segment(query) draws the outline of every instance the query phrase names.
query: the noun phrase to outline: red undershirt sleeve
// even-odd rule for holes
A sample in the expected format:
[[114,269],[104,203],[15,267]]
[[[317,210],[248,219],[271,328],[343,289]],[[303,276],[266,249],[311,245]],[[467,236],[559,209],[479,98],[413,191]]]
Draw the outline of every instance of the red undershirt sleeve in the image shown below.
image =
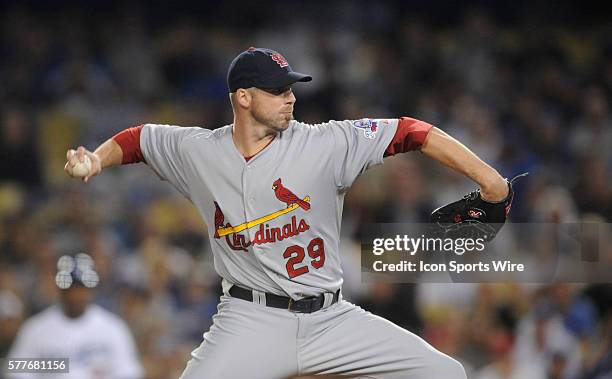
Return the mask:
[[140,148],[140,137],[141,131],[145,124],[126,129],[113,136],[112,139],[121,147],[123,155],[122,161],[122,165],[141,162],[145,161]]
[[385,151],[384,157],[391,156],[397,154],[420,149],[426,138],[429,132],[433,126],[423,121],[407,117],[401,117],[398,122],[398,126],[394,137]]

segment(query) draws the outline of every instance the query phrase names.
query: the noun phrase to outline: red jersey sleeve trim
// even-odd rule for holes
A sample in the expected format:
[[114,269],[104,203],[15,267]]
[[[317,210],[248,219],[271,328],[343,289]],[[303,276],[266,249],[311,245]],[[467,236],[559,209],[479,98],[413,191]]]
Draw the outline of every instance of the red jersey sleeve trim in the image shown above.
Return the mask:
[[389,156],[414,150],[420,149],[424,142],[429,132],[433,126],[423,121],[407,117],[401,117],[398,122],[398,126],[394,137],[385,151],[384,156]]
[[145,161],[140,148],[140,133],[145,124],[126,129],[118,133],[111,138],[118,143],[122,150],[123,155],[122,164],[128,164],[141,162]]

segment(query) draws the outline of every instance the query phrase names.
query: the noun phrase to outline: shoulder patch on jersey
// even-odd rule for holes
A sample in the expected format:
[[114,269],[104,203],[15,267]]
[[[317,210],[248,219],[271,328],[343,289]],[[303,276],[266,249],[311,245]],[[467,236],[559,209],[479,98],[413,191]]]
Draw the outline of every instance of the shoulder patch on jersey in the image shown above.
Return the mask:
[[388,120],[381,120],[369,119],[364,119],[356,120],[352,123],[354,128],[363,130],[365,138],[370,139],[376,139],[376,134],[380,127],[385,126],[389,124]]

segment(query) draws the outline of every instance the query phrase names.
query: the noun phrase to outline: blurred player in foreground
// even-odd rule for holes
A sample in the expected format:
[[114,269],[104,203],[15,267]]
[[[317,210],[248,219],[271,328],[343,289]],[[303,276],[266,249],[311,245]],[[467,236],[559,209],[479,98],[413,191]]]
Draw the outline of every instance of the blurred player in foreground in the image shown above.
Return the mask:
[[36,358],[69,358],[69,373],[8,374],[7,378],[84,379],[136,379],[144,377],[132,336],[126,325],[119,317],[97,305],[92,303],[95,288],[99,282],[92,258],[85,254],[79,254],[74,257],[65,255],[59,259],[56,284],[59,289],[59,302],[27,320],[23,324],[9,353],[9,358],[31,359]]

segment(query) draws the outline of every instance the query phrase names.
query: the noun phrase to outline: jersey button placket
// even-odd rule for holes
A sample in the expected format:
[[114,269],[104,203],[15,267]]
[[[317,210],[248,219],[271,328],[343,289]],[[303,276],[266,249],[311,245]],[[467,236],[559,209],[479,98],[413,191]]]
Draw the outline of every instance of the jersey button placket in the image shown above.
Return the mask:
[[[250,186],[250,182],[253,176],[253,170],[251,166],[247,165],[243,172],[243,200],[245,212],[246,221],[250,221],[255,218],[254,213],[255,200],[251,193]],[[250,237],[248,238],[252,241],[254,237],[254,233],[250,228],[244,231]],[[251,247],[256,250],[255,246]]]
[[249,192],[249,175],[251,171],[251,168],[248,164],[243,171],[242,177],[243,191],[243,201],[245,213],[245,215],[247,219],[248,220],[251,214],[251,210],[249,206],[248,196]]
[[[248,164],[243,172],[243,199],[246,219],[251,221],[253,214],[253,208],[255,204],[255,200],[253,196],[251,196],[250,192],[250,186],[249,188],[251,178],[253,173],[252,167]],[[249,231],[246,232],[249,233]]]
[[[252,173],[252,167],[249,165],[247,165],[246,168],[246,172],[247,180],[249,180]],[[251,195],[251,197],[248,197],[248,204],[252,207],[254,204],[254,199]],[[249,196],[248,193],[248,191],[246,191],[245,194],[245,196]]]

